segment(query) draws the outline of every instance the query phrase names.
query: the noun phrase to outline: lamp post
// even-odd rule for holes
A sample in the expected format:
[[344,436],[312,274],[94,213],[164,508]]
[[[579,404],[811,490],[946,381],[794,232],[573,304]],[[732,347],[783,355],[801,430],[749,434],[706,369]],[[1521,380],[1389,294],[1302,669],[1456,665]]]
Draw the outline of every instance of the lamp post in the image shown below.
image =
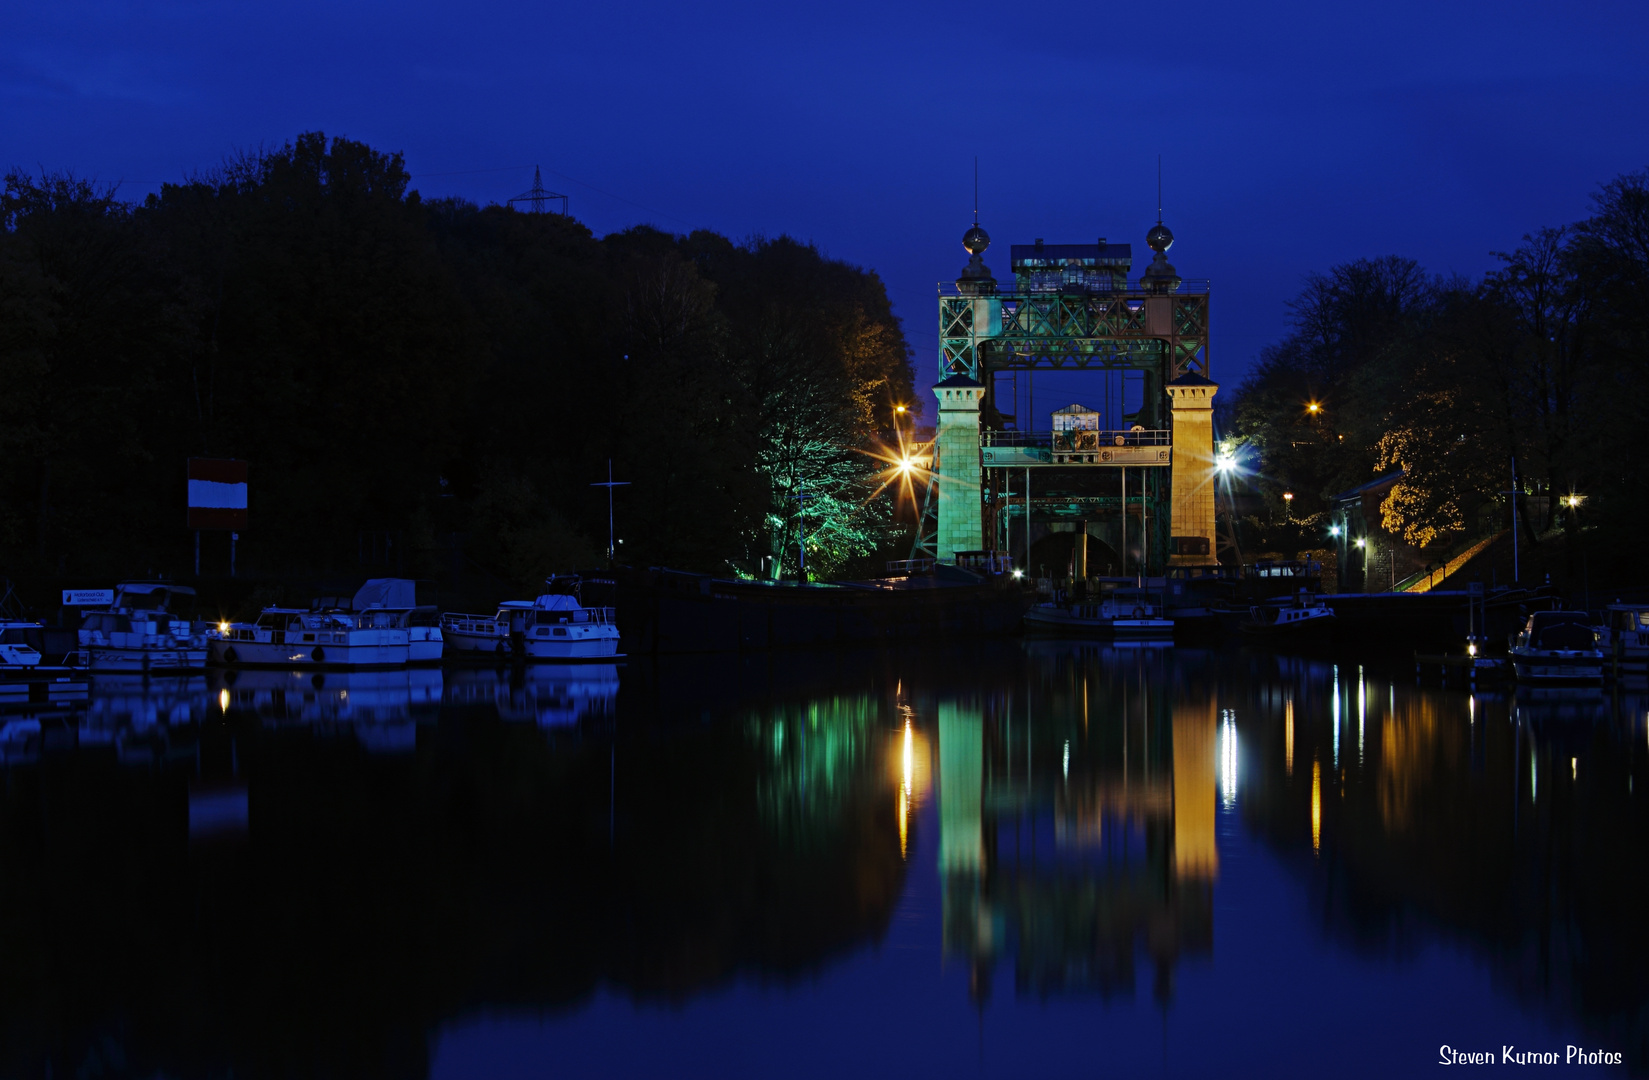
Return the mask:
[[1286,492],[1282,495],[1285,502],[1285,521],[1291,521],[1291,506],[1294,496],[1292,492]]
[[613,489],[619,486],[629,486],[629,482],[617,482],[612,479],[612,461],[609,457],[607,470],[608,476],[607,482],[590,483],[590,486],[603,487],[607,489],[609,505],[609,542],[607,553],[610,568],[614,565],[616,557],[613,500]]

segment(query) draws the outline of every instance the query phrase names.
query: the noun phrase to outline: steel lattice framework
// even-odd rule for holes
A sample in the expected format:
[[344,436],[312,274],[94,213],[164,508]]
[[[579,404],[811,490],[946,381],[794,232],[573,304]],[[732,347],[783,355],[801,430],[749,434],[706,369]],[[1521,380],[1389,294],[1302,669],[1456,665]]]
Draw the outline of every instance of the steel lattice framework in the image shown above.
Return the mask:
[[1140,369],[1157,371],[1165,382],[1189,371],[1207,377],[1208,291],[1207,282],[1182,282],[1177,292],[1167,293],[1143,285],[1100,294],[1011,292],[967,295],[948,282],[939,286],[939,378],[963,374],[988,386],[991,372],[1036,369]]

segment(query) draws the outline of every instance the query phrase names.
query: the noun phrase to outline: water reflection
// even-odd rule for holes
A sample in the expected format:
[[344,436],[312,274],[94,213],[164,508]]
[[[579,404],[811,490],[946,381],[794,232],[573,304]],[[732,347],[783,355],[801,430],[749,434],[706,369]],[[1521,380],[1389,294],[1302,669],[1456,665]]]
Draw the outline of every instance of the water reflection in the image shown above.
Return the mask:
[[[1215,827],[1216,712],[1212,697],[1194,693],[1176,697],[1163,692],[1165,656],[1158,651],[1038,642],[1022,683],[988,695],[937,702],[941,833],[938,857],[943,886],[943,935],[946,952],[970,964],[970,990],[978,1001],[990,998],[996,963],[1011,955],[1016,989],[1038,994],[1084,990],[1106,995],[1133,993],[1135,952],[1141,945],[1156,967],[1158,994],[1169,994],[1171,966],[1182,952],[1207,953],[1212,941],[1211,887],[1219,869]],[[1226,788],[1235,797],[1233,763]]]
[[[1182,994],[1187,977],[1242,984],[1215,944],[1283,933],[1333,949],[1347,990],[1371,973],[1389,979],[1434,941],[1463,947],[1488,970],[1510,1033],[1531,1006],[1556,1025],[1649,1062],[1649,930],[1642,926],[1649,817],[1633,792],[1649,753],[1644,696],[1558,693],[1474,694],[1413,686],[1407,665],[1041,642],[957,652],[776,657],[679,668],[584,666],[350,674],[257,672],[175,679],[97,678],[88,702],[0,713],[0,1008],[0,1074],[66,1075],[96,1070],[197,1075],[276,1071],[422,1075],[440,1033],[496,1009],[527,1011],[575,1032],[599,988],[688,1010],[740,979],[821,1024],[868,993],[832,981],[832,972],[874,963],[893,994],[930,994],[924,1015],[1043,1007],[1054,996],[1114,1016],[1137,996],[1198,1032],[1221,993]],[[1277,928],[1257,909],[1215,910],[1241,871],[1299,899],[1310,920]],[[1282,1015],[1243,1034],[1254,1052],[1311,1027]],[[922,930],[914,952],[883,948],[901,910]],[[1074,1064],[1092,1051],[1076,1036],[1047,1053]],[[1232,855],[1239,837],[1266,856]]]

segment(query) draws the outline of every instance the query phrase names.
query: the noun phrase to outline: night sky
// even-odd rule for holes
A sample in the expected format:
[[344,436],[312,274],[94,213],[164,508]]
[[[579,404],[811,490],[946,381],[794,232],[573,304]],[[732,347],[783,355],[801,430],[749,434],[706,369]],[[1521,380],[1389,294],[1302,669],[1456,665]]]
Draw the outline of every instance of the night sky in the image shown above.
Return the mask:
[[1123,241],[1135,244],[1135,274],[1148,262],[1142,236],[1155,218],[1157,155],[1163,156],[1165,219],[1179,239],[1170,256],[1184,277],[1213,279],[1213,375],[1229,387],[1284,326],[1285,306],[1306,273],[1360,256],[1407,254],[1435,272],[1478,275],[1529,230],[1582,217],[1597,183],[1649,164],[1649,4],[980,4],[380,3],[83,3],[10,0],[0,35],[0,164],[117,180],[133,199],[235,152],[318,129],[403,152],[421,192],[497,202],[529,187],[534,163],[599,235],[645,221],[676,232],[702,226],[739,238],[787,233],[882,273],[913,345],[919,386],[934,373],[934,283],[960,271],[979,157],[981,220],[996,241],[986,262],[1005,278],[1009,243]]

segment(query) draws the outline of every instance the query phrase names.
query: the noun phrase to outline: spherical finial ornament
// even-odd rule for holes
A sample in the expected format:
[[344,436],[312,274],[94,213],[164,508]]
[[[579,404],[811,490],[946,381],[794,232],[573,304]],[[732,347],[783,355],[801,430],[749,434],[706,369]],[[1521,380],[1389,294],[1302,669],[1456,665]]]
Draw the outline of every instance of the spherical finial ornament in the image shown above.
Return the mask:
[[1172,233],[1163,223],[1159,222],[1150,229],[1147,235],[1147,246],[1156,252],[1165,253],[1172,245],[1175,239]]
[[990,243],[990,237],[984,229],[976,224],[965,233],[963,240],[964,248],[972,255],[982,255]]

